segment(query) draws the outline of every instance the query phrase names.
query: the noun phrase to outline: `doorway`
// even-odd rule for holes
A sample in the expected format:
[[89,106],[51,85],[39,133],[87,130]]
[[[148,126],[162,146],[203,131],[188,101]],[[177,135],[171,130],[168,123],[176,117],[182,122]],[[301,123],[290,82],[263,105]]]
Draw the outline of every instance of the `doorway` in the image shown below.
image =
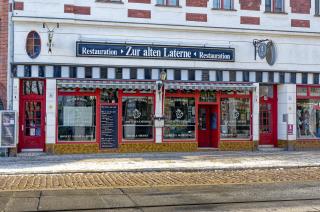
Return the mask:
[[198,114],[199,119],[198,124],[199,122],[198,129],[199,134],[198,141],[198,147],[209,147],[218,148],[219,135],[218,120],[218,106],[214,105],[199,105],[199,109]]
[[277,116],[277,103],[276,86],[272,85],[260,86],[259,91],[260,98],[259,117],[260,139],[259,144],[262,145],[275,145],[276,138]]
[[32,149],[42,151],[44,151],[45,145],[45,97],[45,80],[22,80],[20,85],[21,87],[20,92],[20,96],[19,117],[19,143],[18,147],[20,152],[23,149]]

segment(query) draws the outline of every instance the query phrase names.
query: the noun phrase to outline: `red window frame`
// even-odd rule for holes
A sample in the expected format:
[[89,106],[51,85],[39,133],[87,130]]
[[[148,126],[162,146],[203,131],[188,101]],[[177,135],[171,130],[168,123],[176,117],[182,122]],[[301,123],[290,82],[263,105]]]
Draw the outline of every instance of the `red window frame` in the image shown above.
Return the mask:
[[[57,104],[56,111],[56,144],[99,144],[100,142],[100,103],[100,89],[97,89],[92,92],[88,92],[80,91],[82,89],[78,88],[75,88],[73,92],[70,92],[62,91],[59,89],[57,89],[57,93],[56,100]],[[58,110],[58,97],[61,96],[95,96],[96,98],[96,124],[95,141],[59,141],[58,136]]]
[[122,98],[125,97],[135,97],[133,96],[140,97],[152,97],[154,101],[153,108],[153,114],[155,114],[156,101],[155,96],[155,91],[153,91],[149,93],[145,93],[137,90],[133,93],[126,93],[122,90],[118,90],[118,132],[119,144],[124,143],[155,143],[156,139],[156,131],[154,125],[153,128],[153,137],[152,139],[138,140],[127,140],[123,138],[123,134],[122,115]]

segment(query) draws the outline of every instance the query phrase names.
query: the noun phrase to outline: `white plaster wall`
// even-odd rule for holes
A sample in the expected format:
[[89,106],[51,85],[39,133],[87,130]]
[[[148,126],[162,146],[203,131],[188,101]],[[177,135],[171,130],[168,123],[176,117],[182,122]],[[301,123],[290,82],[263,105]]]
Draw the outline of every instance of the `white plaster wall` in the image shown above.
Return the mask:
[[[265,6],[264,1],[261,1],[260,11],[255,11],[241,10],[239,1],[234,1],[234,5],[235,11],[226,11],[212,10],[212,0],[208,0],[208,8],[194,7],[186,7],[186,0],[179,1],[181,7],[161,7],[155,6],[157,0],[151,0],[151,4],[145,4],[129,3],[128,0],[122,0],[123,4],[105,3],[94,2],[96,0],[52,0],[48,1],[30,0],[24,0],[24,10],[21,11],[17,10],[13,12],[14,16],[19,17],[24,17],[28,16],[35,17],[42,17],[67,19],[75,20],[106,21],[110,22],[133,23],[166,24],[176,26],[194,26],[222,28],[227,27],[232,28],[269,30],[296,31],[300,32],[305,31],[315,31],[319,32],[320,28],[320,23],[317,17],[314,17],[314,1],[312,1],[311,14],[295,14],[291,13],[290,3],[286,0],[286,5],[285,12],[288,14],[269,14],[264,11]],[[91,7],[91,15],[77,15],[69,13],[64,13],[64,4],[71,4],[79,6],[87,6]],[[133,18],[128,18],[128,9],[139,9],[151,11],[151,19]],[[207,22],[200,22],[186,21],[186,12],[193,13],[202,13],[207,14]],[[260,17],[260,25],[244,25],[240,24],[240,16],[247,16]],[[291,27],[291,19],[299,19],[310,20],[311,28],[297,28]]]
[[[67,64],[101,66],[130,66],[164,68],[199,69],[203,68],[210,69],[227,69],[262,70],[304,72],[318,72],[320,69],[320,61],[316,58],[320,58],[320,37],[307,34],[292,35],[289,33],[264,32],[262,36],[260,32],[251,31],[207,30],[195,28],[186,28],[180,29],[176,28],[144,27],[127,24],[123,26],[120,24],[92,23],[72,22],[72,24],[66,23],[61,24],[60,28],[55,30],[54,39],[54,45],[52,54],[48,53],[47,40],[47,30],[42,28],[42,20],[38,19],[39,22],[15,21],[14,30],[14,43],[15,49],[14,62],[18,63],[51,64]],[[76,41],[117,42],[153,43],[158,44],[207,46],[226,47],[231,47],[235,48],[235,62],[230,62],[224,63],[204,61],[182,60],[129,59],[123,58],[76,57]],[[253,39],[264,39],[268,38],[274,41],[277,51],[277,59],[275,65],[271,66],[267,64],[265,60],[254,60],[254,49],[252,43]],[[40,56],[34,59],[29,58],[25,51],[25,46],[26,36],[31,30],[35,30],[39,32],[42,40],[42,48]]]
[[260,136],[259,129],[259,83],[254,83],[255,89],[252,93],[252,131],[253,141],[259,141],[259,134]]
[[56,140],[56,80],[54,79],[47,79],[46,82],[46,143],[49,144],[54,144]]
[[[155,92],[155,117],[163,117],[163,103],[162,105],[163,99],[163,95],[162,90],[158,90],[158,86],[157,89]],[[163,128],[155,128],[155,134],[156,132],[155,139],[156,143],[160,143],[162,142],[163,132]],[[161,83],[159,82],[158,82],[156,83]]]
[[[13,78],[13,83],[12,87],[13,85],[12,96],[13,94],[12,99],[12,110],[17,112],[18,116],[17,118],[18,122],[19,123],[19,95],[20,91],[19,93],[20,87],[20,80],[16,78],[14,80]],[[19,124],[18,124],[17,131],[17,135],[16,133],[17,139],[17,143],[19,143],[19,133],[18,133],[20,129],[19,130],[20,124]]]
[[287,140],[287,126],[286,122],[283,122],[283,116],[284,114],[288,114],[288,124],[293,124],[293,135],[288,135],[288,140],[296,140],[296,85],[294,84],[284,84],[282,85],[278,85],[278,139],[283,140]]

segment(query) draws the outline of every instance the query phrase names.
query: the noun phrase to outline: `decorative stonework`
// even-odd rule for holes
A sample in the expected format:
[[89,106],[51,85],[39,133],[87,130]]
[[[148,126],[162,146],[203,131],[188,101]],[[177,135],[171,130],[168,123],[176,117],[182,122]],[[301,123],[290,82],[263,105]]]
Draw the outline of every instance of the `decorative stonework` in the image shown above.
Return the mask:
[[99,145],[95,143],[91,144],[50,144],[46,146],[47,152],[55,154],[75,154],[98,153],[115,153],[120,152],[118,153],[149,152],[189,152],[196,151],[198,147],[198,143],[194,142],[177,142],[175,143],[163,143],[159,144],[153,143],[135,143],[121,144],[119,149],[102,150],[99,149]]
[[219,150],[222,151],[252,151],[256,150],[256,146],[255,143],[257,142],[249,141],[221,141],[219,145]]
[[304,20],[296,19],[292,19],[291,22],[291,26],[294,27],[309,28],[310,28],[310,20]]
[[254,25],[260,25],[260,17],[253,17],[245,16],[241,16],[240,18],[240,22],[241,24]]

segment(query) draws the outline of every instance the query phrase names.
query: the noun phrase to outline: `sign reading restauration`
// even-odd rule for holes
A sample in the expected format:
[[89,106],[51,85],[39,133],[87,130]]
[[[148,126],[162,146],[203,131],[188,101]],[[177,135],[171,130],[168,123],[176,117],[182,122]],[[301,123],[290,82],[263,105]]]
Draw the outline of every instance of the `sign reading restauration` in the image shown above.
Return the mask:
[[201,60],[208,61],[231,62],[235,62],[235,52],[234,48],[191,47],[170,46],[156,45],[128,44],[106,43],[82,42],[77,42],[76,48],[76,52],[78,57],[108,57],[131,58],[154,59],[165,59],[188,60]]

